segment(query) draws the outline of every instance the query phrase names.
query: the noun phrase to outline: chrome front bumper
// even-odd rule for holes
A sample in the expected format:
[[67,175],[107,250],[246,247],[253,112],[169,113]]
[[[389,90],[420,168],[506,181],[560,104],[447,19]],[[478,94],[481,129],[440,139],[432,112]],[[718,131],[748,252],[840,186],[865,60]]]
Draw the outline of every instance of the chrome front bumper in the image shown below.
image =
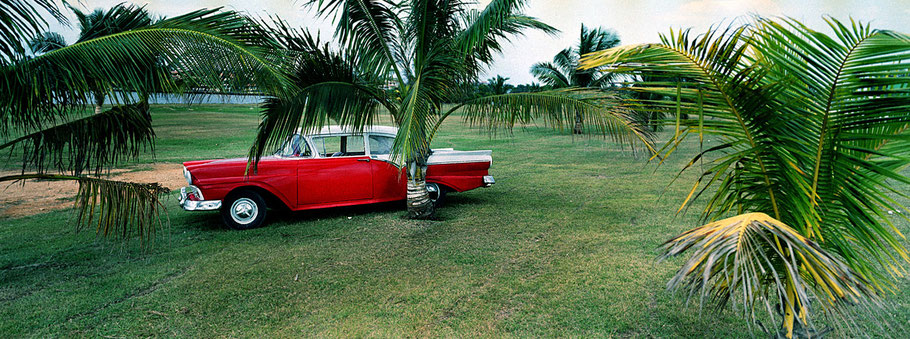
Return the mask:
[[219,200],[205,200],[200,189],[196,186],[190,185],[190,186],[180,188],[180,195],[178,199],[179,204],[184,210],[191,211],[200,211],[219,210],[223,202]]
[[490,175],[485,175],[487,176],[483,176],[483,183],[484,187],[489,187],[495,184],[495,179]]

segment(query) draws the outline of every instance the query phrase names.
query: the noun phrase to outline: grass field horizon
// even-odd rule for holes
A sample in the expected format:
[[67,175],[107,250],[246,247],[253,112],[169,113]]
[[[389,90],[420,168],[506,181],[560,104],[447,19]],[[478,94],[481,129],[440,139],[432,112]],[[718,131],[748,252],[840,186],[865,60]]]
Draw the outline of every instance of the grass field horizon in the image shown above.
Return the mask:
[[[302,212],[270,212],[267,227],[246,231],[226,230],[217,213],[181,211],[172,195],[167,200],[169,226],[159,230],[151,247],[141,249],[136,241],[124,245],[96,238],[91,231],[74,234],[70,213],[54,212],[0,221],[0,332],[12,337],[101,336],[260,337],[264,336],[447,337],[483,336],[614,337],[741,337],[765,335],[732,309],[715,316],[711,309],[685,303],[685,297],[665,290],[665,285],[682,261],[656,262],[659,244],[697,225],[700,202],[685,214],[674,214],[695,180],[696,171],[685,172],[674,184],[669,183],[698,150],[698,143],[687,143],[662,165],[648,164],[646,155],[600,137],[578,137],[540,125],[499,132],[496,139],[454,117],[445,122],[432,148],[493,149],[492,174],[498,182],[491,188],[450,195],[438,221],[404,220],[404,203],[373,205]],[[256,105],[152,105],[152,115],[157,137],[154,156],[147,154],[125,167],[138,169],[153,163],[177,163],[189,160],[245,156],[254,137],[260,111]],[[910,316],[910,283],[903,277],[896,295],[886,296],[895,327],[870,332],[899,337]],[[910,231],[907,222],[894,215],[893,220],[902,232]]]

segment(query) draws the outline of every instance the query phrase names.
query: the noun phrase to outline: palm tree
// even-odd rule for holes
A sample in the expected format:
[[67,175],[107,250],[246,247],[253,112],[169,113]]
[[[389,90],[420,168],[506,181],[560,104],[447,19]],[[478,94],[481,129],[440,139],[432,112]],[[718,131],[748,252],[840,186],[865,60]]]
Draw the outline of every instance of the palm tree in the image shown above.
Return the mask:
[[[593,52],[607,49],[620,45],[620,38],[615,31],[603,28],[590,29],[582,23],[579,40],[577,46],[564,49],[555,55],[552,62],[541,62],[533,65],[530,72],[545,85],[555,88],[581,87],[586,88],[600,88],[609,85],[614,79],[612,74],[597,68],[579,70],[579,61],[583,55]],[[581,135],[584,131],[582,116],[577,114],[575,127],[573,133]]]
[[[74,7],[70,6],[70,8],[76,16],[79,24],[80,34],[76,42],[77,43],[148,26],[152,24],[153,20],[145,8],[121,3],[112,7],[106,11],[102,9],[97,9],[87,14]],[[102,88],[101,82],[92,83],[92,94],[94,98],[95,108],[95,114],[101,113],[105,98],[106,89]],[[140,64],[153,65],[157,58],[149,58],[149,60]]]
[[67,44],[64,37],[60,34],[55,32],[43,32],[32,39],[29,43],[29,48],[33,53],[37,55],[46,53],[66,46]]
[[872,28],[860,23],[826,19],[834,35],[817,32],[792,19],[771,20],[758,18],[753,25],[709,31],[694,38],[687,29],[661,36],[661,43],[620,47],[592,54],[581,61],[584,68],[609,67],[613,71],[664,79],[672,76],[685,82],[637,81],[637,88],[658,95],[648,103],[675,113],[675,136],[664,146],[669,154],[686,136],[713,134],[723,142],[698,154],[687,169],[699,159],[710,159],[679,211],[705,193],[709,196],[703,218],[713,221],[668,241],[663,248],[667,258],[691,249],[693,253],[668,286],[686,289],[691,295],[711,298],[722,305],[730,301],[739,302],[754,321],[756,311],[783,316],[779,334],[787,337],[816,335],[812,320],[817,306],[826,316],[843,317],[847,305],[876,306],[878,296],[895,289],[894,278],[902,275],[901,266],[910,260],[899,233],[885,212],[892,209],[907,210],[890,195],[908,196],[894,188],[888,181],[908,183],[910,179],[900,173],[910,155],[907,130],[910,125],[910,35]]
[[544,90],[544,87],[540,85],[540,84],[536,82],[533,82],[529,84],[520,84],[516,86],[515,87],[512,91],[516,93],[527,92],[538,92]]
[[507,82],[510,78],[502,77],[501,75],[497,75],[496,77],[488,79],[486,84],[483,85],[483,91],[485,95],[499,95],[508,94],[515,87]]
[[[307,3],[315,7],[321,15],[335,17],[337,24],[335,35],[341,50],[332,50],[328,44],[321,44],[307,34],[277,22],[275,39],[282,42],[285,52],[298,58],[289,66],[298,90],[286,96],[277,96],[266,103],[256,143],[249,154],[254,164],[263,153],[273,149],[298,128],[309,132],[333,121],[359,129],[371,124],[382,106],[399,128],[393,147],[392,160],[406,168],[408,181],[408,215],[412,218],[432,218],[435,212],[425,187],[425,161],[431,152],[430,144],[441,123],[455,111],[462,109],[467,120],[491,128],[510,127],[517,123],[527,123],[539,117],[558,127],[577,113],[584,115],[595,130],[622,139],[646,140],[646,136],[625,118],[624,111],[595,104],[598,94],[563,92],[512,93],[462,100],[464,84],[477,82],[478,76],[501,48],[501,42],[530,28],[552,33],[555,29],[521,13],[525,0],[494,0],[481,10],[471,9],[472,1],[446,0],[419,0],[397,1],[375,0],[312,0]],[[444,102],[458,102],[452,109],[442,110]]]
[[[151,25],[154,21],[145,8],[121,3],[107,10],[97,9],[88,14],[72,6],[68,6],[75,15],[79,24],[80,34],[75,43],[77,43]],[[67,46],[65,39],[59,33],[51,32],[44,32],[31,40],[29,46],[34,54],[43,54]],[[99,83],[92,83],[92,94],[95,105],[95,114],[101,113],[107,89],[101,88]],[[154,67],[156,59],[150,59],[142,64],[148,64],[148,67]]]
[[[0,134],[5,142],[0,146],[0,150],[17,151],[22,159],[22,174],[0,177],[0,182],[38,179],[78,181],[79,187],[75,204],[79,213],[77,229],[95,228],[100,235],[129,239],[137,234],[146,241],[160,222],[159,213],[161,205],[157,197],[168,190],[157,184],[130,183],[97,178],[103,171],[122,161],[135,158],[141,150],[151,149],[154,134],[145,101],[134,102],[128,93],[177,92],[182,90],[171,72],[213,88],[225,87],[221,72],[230,70],[239,75],[237,82],[257,85],[262,91],[279,92],[287,83],[286,74],[270,66],[278,59],[267,47],[275,47],[250,20],[236,13],[217,10],[201,10],[102,37],[86,37],[76,43],[32,55],[26,52],[27,42],[39,34],[46,37],[43,41],[60,40],[43,33],[47,25],[40,13],[47,12],[57,19],[63,18],[56,3],[42,0],[36,2],[13,0],[5,4],[0,19],[8,24],[0,26],[0,93]],[[86,116],[82,112],[97,88],[114,98],[114,107],[100,114]],[[165,66],[148,69],[147,60],[166,60]]]

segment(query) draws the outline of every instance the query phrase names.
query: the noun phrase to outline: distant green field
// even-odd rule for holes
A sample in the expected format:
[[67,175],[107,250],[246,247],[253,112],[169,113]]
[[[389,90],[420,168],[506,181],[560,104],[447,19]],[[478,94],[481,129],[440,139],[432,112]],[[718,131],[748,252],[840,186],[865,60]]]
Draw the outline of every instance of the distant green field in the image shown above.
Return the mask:
[[[494,139],[454,118],[446,122],[433,148],[492,149],[495,187],[451,195],[439,221],[404,221],[403,203],[292,213],[271,213],[268,227],[247,231],[224,230],[217,213],[181,211],[172,196],[167,202],[170,227],[160,230],[152,248],[142,251],[136,242],[124,245],[98,239],[90,232],[74,234],[68,213],[51,213],[15,219],[0,219],[0,333],[4,337],[102,336],[119,337],[223,337],[426,336],[668,337],[717,338],[764,336],[732,310],[716,316],[663,288],[682,260],[656,263],[657,247],[672,236],[697,225],[697,207],[683,216],[674,215],[697,173],[685,173],[676,184],[666,186],[698,149],[698,144],[687,144],[662,166],[647,163],[646,156],[597,137],[573,137],[540,125],[516,129],[512,135],[503,131]],[[143,156],[135,165],[245,155],[254,137],[259,111],[254,105],[174,106],[154,106],[153,116],[158,136],[155,156]],[[910,284],[905,279],[890,311],[895,323],[907,324],[910,314]],[[885,329],[884,334],[902,337],[900,329]],[[907,223],[893,217],[904,233],[910,230]]]

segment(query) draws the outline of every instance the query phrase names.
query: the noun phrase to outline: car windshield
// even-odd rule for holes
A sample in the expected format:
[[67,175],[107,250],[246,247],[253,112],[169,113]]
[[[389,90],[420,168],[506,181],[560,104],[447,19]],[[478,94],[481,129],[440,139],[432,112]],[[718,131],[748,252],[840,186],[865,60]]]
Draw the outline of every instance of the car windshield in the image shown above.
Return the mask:
[[278,156],[285,157],[308,157],[311,155],[310,150],[306,142],[297,134],[289,137],[287,142],[281,147],[277,153]]

